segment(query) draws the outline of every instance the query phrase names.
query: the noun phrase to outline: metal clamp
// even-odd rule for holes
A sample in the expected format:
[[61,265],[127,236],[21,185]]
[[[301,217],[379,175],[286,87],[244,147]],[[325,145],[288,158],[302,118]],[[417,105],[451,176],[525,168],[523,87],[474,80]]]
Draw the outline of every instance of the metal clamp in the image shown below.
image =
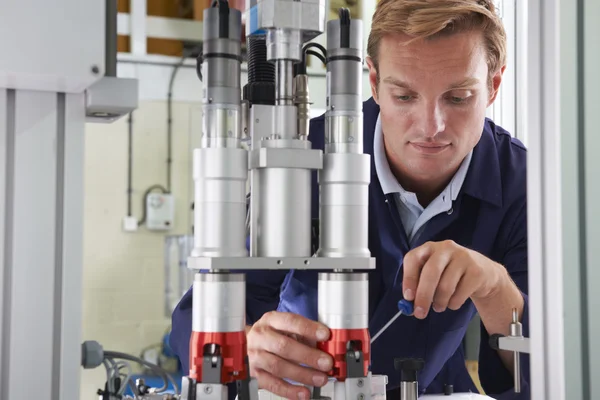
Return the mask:
[[496,350],[504,350],[513,352],[514,378],[514,387],[515,393],[521,393],[521,372],[520,353],[530,353],[530,347],[529,338],[524,337],[522,331],[522,325],[519,321],[519,316],[516,307],[512,312],[512,321],[510,325],[510,335],[506,336],[499,334],[490,335],[489,343],[492,348]]

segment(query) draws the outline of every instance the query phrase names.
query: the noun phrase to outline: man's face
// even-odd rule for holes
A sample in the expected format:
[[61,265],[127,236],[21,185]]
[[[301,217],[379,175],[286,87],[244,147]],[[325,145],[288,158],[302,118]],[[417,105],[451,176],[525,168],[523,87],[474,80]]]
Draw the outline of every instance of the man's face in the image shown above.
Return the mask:
[[478,142],[482,133],[487,108],[494,100],[501,80],[502,72],[493,77],[491,89],[488,84],[488,69],[482,33],[478,32],[467,32],[431,40],[419,40],[405,46],[408,36],[390,35],[382,38],[379,50],[379,83],[377,83],[377,72],[369,58],[370,79],[373,96],[380,107],[380,115],[386,152],[393,171],[414,182],[423,182],[442,179],[456,170],[464,158]]

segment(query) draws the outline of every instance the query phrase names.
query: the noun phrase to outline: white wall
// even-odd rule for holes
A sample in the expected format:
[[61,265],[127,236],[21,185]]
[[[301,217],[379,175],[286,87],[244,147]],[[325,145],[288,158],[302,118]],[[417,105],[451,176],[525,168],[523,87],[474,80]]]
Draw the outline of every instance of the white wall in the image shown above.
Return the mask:
[[[170,321],[164,314],[164,234],[147,231],[143,228],[134,233],[122,232],[121,221],[126,214],[127,162],[127,120],[123,119],[111,125],[88,124],[86,128],[85,181],[83,340],[97,340],[107,349],[139,355],[141,349],[160,341]],[[139,218],[141,214],[141,199],[143,191],[152,184],[166,184],[166,102],[143,101],[134,115],[133,182],[133,214]],[[183,234],[189,231],[191,216],[189,209],[189,114],[190,104],[179,102],[173,107],[173,153],[172,190],[178,200],[174,230],[167,234]],[[81,400],[97,399],[96,390],[104,385],[105,377],[104,367],[91,371],[83,370],[82,378]]]

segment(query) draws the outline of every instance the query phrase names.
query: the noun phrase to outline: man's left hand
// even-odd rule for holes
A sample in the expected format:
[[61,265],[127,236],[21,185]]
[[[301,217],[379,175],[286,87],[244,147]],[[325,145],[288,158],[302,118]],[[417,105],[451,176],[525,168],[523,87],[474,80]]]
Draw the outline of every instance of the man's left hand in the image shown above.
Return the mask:
[[456,311],[470,298],[474,300],[491,297],[509,278],[507,271],[503,266],[472,250],[468,249],[448,240],[441,242],[428,242],[406,254],[403,264],[403,291],[405,299],[414,302],[414,316],[420,319],[426,318],[431,307],[435,312],[443,312],[448,308]]

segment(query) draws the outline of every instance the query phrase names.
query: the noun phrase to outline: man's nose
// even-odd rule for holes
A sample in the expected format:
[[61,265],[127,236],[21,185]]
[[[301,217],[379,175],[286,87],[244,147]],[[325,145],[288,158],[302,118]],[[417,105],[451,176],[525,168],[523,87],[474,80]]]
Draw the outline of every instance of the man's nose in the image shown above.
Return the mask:
[[439,133],[444,131],[445,127],[445,117],[440,105],[436,103],[427,104],[423,107],[420,120],[421,120],[421,129],[424,136],[429,137],[434,137]]

